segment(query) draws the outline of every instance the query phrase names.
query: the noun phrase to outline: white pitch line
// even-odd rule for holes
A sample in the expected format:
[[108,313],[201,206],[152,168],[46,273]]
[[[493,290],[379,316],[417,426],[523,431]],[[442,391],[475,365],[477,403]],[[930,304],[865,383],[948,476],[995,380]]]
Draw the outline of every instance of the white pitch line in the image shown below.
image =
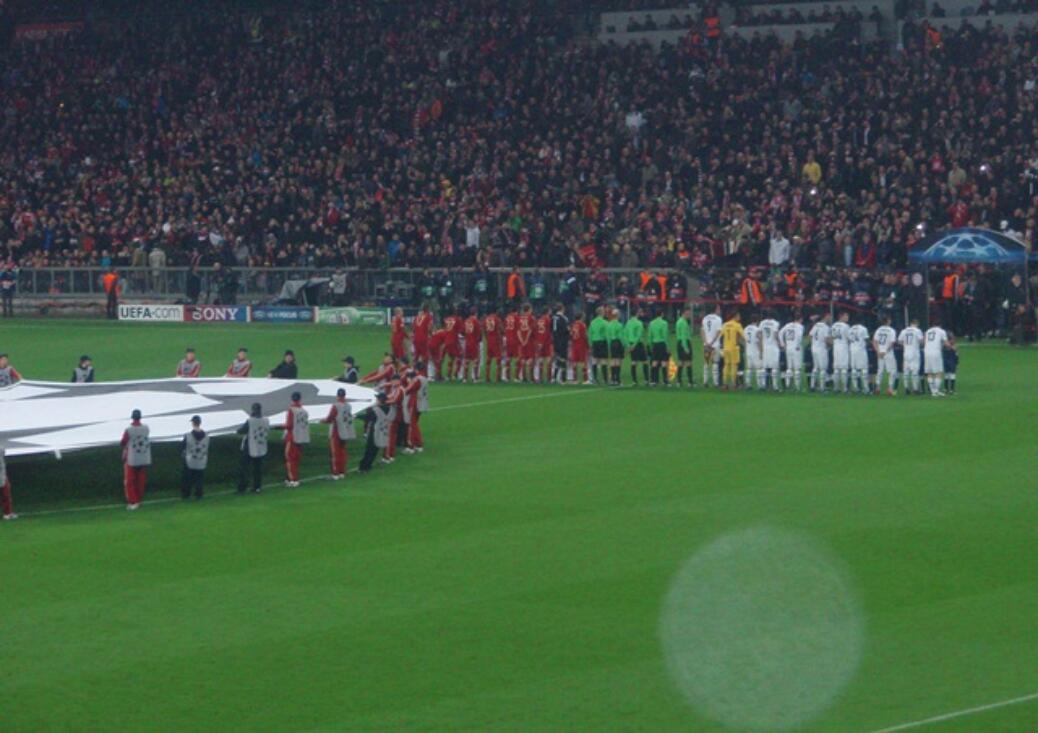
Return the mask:
[[593,389],[581,390],[576,390],[568,392],[553,392],[515,397],[452,405],[431,408],[429,412],[450,410],[516,402],[556,397],[570,396],[584,394],[589,394],[609,389],[605,387],[597,387]]
[[904,723],[874,731],[871,733],[891,733],[925,726],[958,718],[977,714],[996,709],[1024,703],[1038,699],[1038,692],[981,706],[969,708],[914,721]]
[[[481,406],[579,394],[587,394],[608,389],[602,386],[594,389],[560,393],[555,392],[454,405],[449,405],[431,409],[430,412],[469,408]],[[30,512],[19,514],[24,518],[73,513],[116,510],[125,507],[125,503],[86,506]],[[167,497],[141,502],[147,506],[179,502],[184,500],[178,497]],[[232,489],[205,494],[206,498],[212,498],[226,496],[238,493]],[[301,479],[301,484],[316,481],[330,480],[331,475],[319,475]],[[261,487],[265,490],[282,486],[280,482]],[[353,468],[347,472],[355,473],[357,469]]]

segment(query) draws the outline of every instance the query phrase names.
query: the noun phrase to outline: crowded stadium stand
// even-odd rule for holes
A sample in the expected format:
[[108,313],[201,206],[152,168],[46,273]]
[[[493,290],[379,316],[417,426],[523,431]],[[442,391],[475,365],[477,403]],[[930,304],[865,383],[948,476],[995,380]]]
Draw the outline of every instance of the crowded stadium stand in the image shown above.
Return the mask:
[[[188,4],[179,10],[144,2],[125,15],[92,15],[88,3],[50,3],[41,22],[28,4],[8,5],[4,57],[0,206],[0,259],[17,268],[22,291],[39,290],[46,268],[130,268],[142,277],[178,267],[177,288],[219,267],[280,271],[266,290],[317,269],[374,272],[403,267],[414,289],[426,270],[475,267],[669,269],[739,283],[749,267],[777,273],[795,267],[810,284],[832,269],[879,287],[887,273],[908,270],[907,250],[928,232],[970,225],[1003,231],[1033,250],[1036,238],[1038,162],[1035,123],[1038,36],[1033,16],[947,13],[948,28],[887,0],[646,8],[642,3],[563,3],[450,0],[421,6],[396,2],[288,5],[258,2]],[[1003,293],[1009,274],[991,275],[992,299]]]

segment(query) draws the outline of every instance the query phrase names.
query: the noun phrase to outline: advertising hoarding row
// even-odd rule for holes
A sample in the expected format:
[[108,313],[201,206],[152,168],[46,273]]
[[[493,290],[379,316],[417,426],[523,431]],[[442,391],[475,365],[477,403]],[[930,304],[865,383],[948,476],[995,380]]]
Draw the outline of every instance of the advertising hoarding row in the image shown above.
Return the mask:
[[338,307],[323,308],[296,306],[270,305],[252,306],[134,304],[119,304],[118,317],[120,321],[143,322],[189,322],[194,323],[245,322],[294,324],[317,323],[341,325],[365,325],[386,326],[390,320],[390,312],[384,308]]

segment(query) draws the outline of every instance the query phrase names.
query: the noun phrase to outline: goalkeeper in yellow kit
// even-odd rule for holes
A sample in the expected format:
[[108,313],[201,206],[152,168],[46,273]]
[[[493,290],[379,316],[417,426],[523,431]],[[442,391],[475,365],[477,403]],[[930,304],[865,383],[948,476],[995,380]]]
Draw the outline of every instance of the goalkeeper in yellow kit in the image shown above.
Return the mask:
[[722,326],[721,331],[723,366],[723,384],[725,389],[735,389],[741,353],[740,347],[744,342],[744,336],[740,313],[736,312]]

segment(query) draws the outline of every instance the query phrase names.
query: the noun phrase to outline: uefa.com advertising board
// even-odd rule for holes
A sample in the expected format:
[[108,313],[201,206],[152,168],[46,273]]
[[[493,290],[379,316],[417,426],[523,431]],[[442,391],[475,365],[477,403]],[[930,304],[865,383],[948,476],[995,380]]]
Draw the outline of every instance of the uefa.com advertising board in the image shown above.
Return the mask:
[[329,308],[277,305],[247,306],[156,304],[119,304],[118,317],[120,321],[136,322],[241,323],[251,322],[257,323],[304,324],[318,323],[340,325],[387,325],[391,319],[388,309],[382,308],[336,307]]

